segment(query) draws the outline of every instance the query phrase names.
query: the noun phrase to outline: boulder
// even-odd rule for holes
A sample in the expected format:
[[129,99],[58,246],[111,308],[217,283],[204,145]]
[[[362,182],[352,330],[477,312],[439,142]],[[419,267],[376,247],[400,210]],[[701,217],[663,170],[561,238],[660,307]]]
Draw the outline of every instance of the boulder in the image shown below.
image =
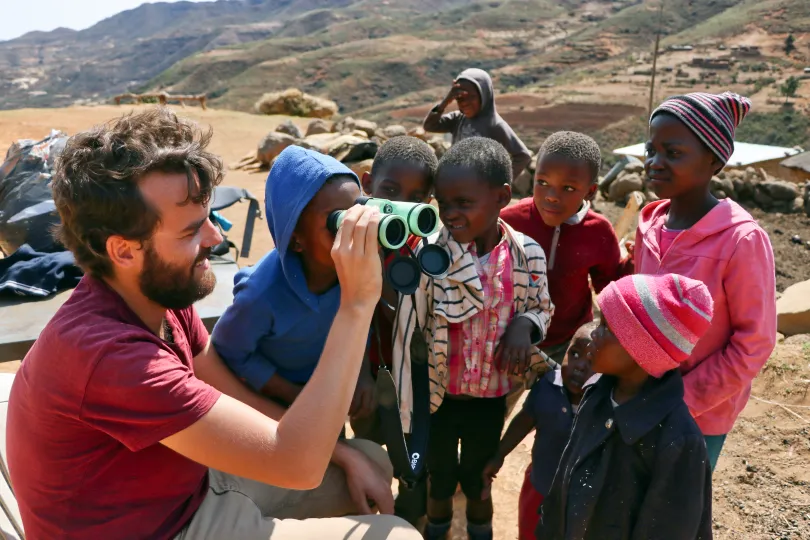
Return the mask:
[[624,202],[629,194],[635,191],[642,191],[644,186],[641,175],[637,173],[632,173],[630,174],[623,174],[616,178],[616,180],[611,183],[608,193],[609,200],[615,202]]
[[355,120],[354,131],[361,131],[365,133],[368,138],[374,136],[378,126],[375,122],[360,119],[362,120]]
[[745,182],[742,178],[733,178],[732,182],[735,194],[737,200],[742,201],[751,201],[754,197],[754,185],[750,183]]
[[346,116],[333,124],[332,129],[332,133],[351,133],[355,128],[356,122],[354,118],[350,116]]
[[409,129],[406,135],[418,138],[424,141],[430,140],[426,131],[420,126]]
[[798,186],[790,182],[779,180],[770,180],[759,184],[760,188],[765,190],[772,199],[776,201],[792,201],[800,196]]
[[336,103],[330,100],[307,94],[298,89],[292,88],[279,92],[266,93],[256,102],[255,107],[257,112],[270,115],[274,114],[318,118],[330,118],[338,113],[338,107]]
[[325,153],[340,161],[348,163],[362,161],[375,158],[378,148],[378,144],[373,141],[351,135],[342,135],[331,141],[325,149]]
[[512,189],[513,195],[522,197],[530,195],[533,189],[533,176],[531,172],[525,169],[513,182]]
[[797,214],[802,213],[805,209],[805,202],[803,198],[797,197],[792,203],[789,213]]
[[446,152],[450,149],[451,144],[440,137],[433,137],[427,142],[433,149],[438,159],[441,159]]
[[297,144],[305,148],[318,151],[322,153],[327,153],[330,143],[340,137],[342,135],[338,133],[329,133],[323,133],[310,135],[300,140]]
[[274,159],[287,147],[296,143],[296,138],[285,133],[277,132],[271,132],[263,138],[258,147],[256,155],[256,159],[262,164],[267,166],[271,165]]
[[302,134],[299,128],[290,120],[285,121],[277,126],[275,131],[280,133],[284,133],[289,135],[297,139],[302,138]]
[[362,161],[347,163],[346,164],[361,180],[365,173],[370,173],[373,163],[374,159],[367,159]]
[[331,128],[325,120],[321,119],[315,119],[309,123],[306,132],[305,136],[327,133],[331,133]]
[[753,184],[758,183],[761,179],[757,172],[754,168],[749,166],[745,169],[743,179],[748,183]]
[[641,175],[641,174],[645,173],[644,163],[640,162],[630,162],[623,168],[622,172],[628,174],[637,174]]
[[777,328],[778,332],[786,336],[790,336],[798,334],[806,334],[810,333],[810,280],[793,285],[785,290],[783,295],[777,302]]
[[717,198],[729,198],[736,199],[735,189],[732,180],[724,175],[722,177],[719,175],[712,178],[710,182],[710,189],[716,197],[718,192],[724,195]]
[[755,187],[753,201],[761,208],[767,210],[771,209],[773,205],[774,201],[772,197],[768,193],[760,184]]
[[382,134],[385,138],[392,138],[398,136],[402,136],[407,135],[407,131],[405,127],[400,125],[389,125],[383,129]]

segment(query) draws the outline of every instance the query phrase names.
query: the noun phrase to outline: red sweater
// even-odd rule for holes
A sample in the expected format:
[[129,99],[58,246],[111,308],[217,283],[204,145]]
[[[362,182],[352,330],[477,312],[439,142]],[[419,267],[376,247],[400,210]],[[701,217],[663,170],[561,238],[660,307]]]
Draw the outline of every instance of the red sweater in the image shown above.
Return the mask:
[[544,250],[548,263],[548,279],[550,294],[555,310],[543,347],[557,345],[569,340],[580,326],[593,319],[592,296],[588,280],[589,274],[597,294],[611,282],[627,274],[632,274],[632,264],[627,261],[621,261],[618,240],[611,224],[607,219],[591,210],[573,217],[567,223],[560,226],[556,246],[552,246],[556,228],[544,224],[532,198],[527,198],[501,211],[501,218],[516,230],[525,234],[537,241]]

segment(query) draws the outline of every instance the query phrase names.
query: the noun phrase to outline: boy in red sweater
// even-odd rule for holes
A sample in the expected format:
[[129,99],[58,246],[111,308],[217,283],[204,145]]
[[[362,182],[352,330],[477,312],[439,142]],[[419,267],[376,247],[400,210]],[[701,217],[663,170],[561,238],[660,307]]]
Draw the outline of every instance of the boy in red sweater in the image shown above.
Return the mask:
[[578,328],[593,319],[591,291],[588,280],[589,275],[597,294],[612,281],[632,272],[632,263],[627,260],[621,261],[618,240],[610,222],[592,210],[590,202],[596,193],[598,173],[601,166],[601,154],[597,143],[589,136],[575,132],[557,132],[547,138],[538,152],[533,198],[527,198],[501,211],[501,218],[516,230],[536,240],[544,250],[548,261],[547,271],[550,294],[556,309],[549,329],[541,348],[551,359],[560,364],[570,341]]

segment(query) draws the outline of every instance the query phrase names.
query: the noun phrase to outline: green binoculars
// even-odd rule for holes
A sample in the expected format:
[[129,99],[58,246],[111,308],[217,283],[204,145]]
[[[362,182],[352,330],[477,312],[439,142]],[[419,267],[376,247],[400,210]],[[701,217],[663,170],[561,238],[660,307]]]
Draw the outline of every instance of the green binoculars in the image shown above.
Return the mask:
[[[379,242],[383,247],[394,250],[398,249],[406,243],[409,234],[424,237],[431,236],[439,227],[439,216],[438,211],[434,206],[427,204],[399,202],[376,198],[361,197],[356,200],[356,204],[376,207],[384,215],[379,225]],[[328,216],[327,227],[334,235],[339,228],[345,216],[346,211],[334,211]]]

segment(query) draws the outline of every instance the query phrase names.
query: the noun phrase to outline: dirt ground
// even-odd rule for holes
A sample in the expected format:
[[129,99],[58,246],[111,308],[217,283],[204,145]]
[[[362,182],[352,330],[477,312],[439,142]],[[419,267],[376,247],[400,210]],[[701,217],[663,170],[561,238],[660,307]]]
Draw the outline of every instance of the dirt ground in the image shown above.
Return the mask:
[[[727,440],[714,480],[714,508],[715,538],[722,540],[772,540],[810,538],[810,358],[810,336],[794,336],[779,344],[770,360],[754,383],[752,398]],[[53,127],[72,134],[136,108],[131,106],[101,106],[90,108],[0,111],[0,151],[19,138],[44,138]],[[214,128],[212,150],[221,156],[226,164],[234,163],[255,148],[260,138],[277,125],[282,119],[225,111],[176,108],[179,113]],[[752,211],[770,234],[776,256],[779,291],[795,282],[810,278],[810,250],[789,240],[796,233],[805,241],[810,240],[810,217],[772,215]],[[530,459],[531,436],[508,457],[493,489],[495,539],[506,540],[517,539],[517,501],[525,469]],[[224,184],[245,187],[262,201],[266,175],[227,171]],[[252,265],[273,246],[265,222],[257,222],[252,255],[239,263]],[[234,222],[231,238],[240,243],[247,208],[243,205],[225,211],[226,217]],[[464,539],[463,496],[459,495],[453,539]],[[599,202],[596,207],[615,222],[622,209]],[[1,371],[16,371],[17,362],[0,365]],[[305,127],[307,120],[295,119],[299,126]]]

